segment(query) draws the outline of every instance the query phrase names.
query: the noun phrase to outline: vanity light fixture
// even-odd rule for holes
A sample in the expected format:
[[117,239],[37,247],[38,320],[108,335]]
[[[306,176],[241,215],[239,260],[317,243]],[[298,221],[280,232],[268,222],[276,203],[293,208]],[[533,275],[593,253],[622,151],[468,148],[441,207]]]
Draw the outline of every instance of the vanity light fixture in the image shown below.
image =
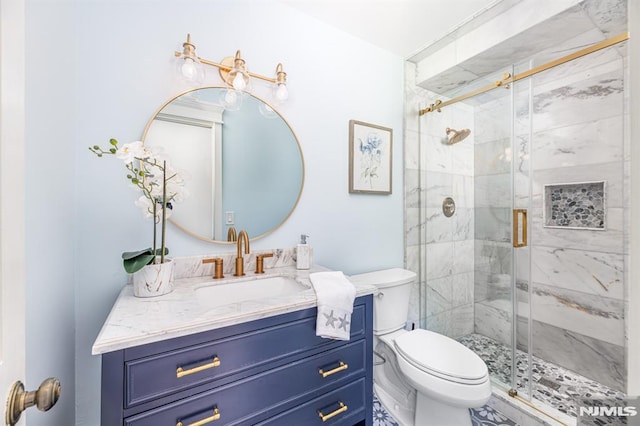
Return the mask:
[[288,100],[287,75],[283,69],[283,65],[280,63],[276,66],[275,77],[269,77],[254,73],[248,71],[245,60],[241,56],[240,50],[237,51],[234,57],[226,57],[219,63],[198,57],[195,53],[195,46],[191,41],[190,34],[187,34],[187,40],[183,45],[183,52],[176,51],[175,56],[177,59],[177,70],[180,76],[186,80],[198,84],[202,82],[205,74],[203,65],[213,66],[218,68],[220,76],[230,90],[241,91],[246,91],[250,90],[250,82],[252,77],[266,81],[273,84],[273,97],[277,104]]

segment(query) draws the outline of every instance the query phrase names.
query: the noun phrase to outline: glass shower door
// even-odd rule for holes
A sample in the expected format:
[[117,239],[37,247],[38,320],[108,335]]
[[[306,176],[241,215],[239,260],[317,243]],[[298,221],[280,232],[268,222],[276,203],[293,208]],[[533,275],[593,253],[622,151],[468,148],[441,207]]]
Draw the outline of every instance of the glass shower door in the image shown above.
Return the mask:
[[[480,343],[473,348],[486,362],[495,383],[506,391],[514,388],[516,367],[514,360],[516,323],[515,300],[515,266],[514,249],[512,243],[514,200],[513,134],[514,98],[510,88],[502,87],[476,97],[474,131],[474,158],[475,266],[475,288],[474,297],[475,337]],[[492,75],[481,82],[486,85],[504,79],[505,73],[513,74],[513,69],[506,69]]]
[[[532,364],[530,348],[531,336],[530,317],[530,280],[531,240],[535,236],[531,235],[532,205],[531,154],[533,101],[531,79],[526,79],[512,83],[510,89],[512,113],[511,120],[512,183],[511,187],[512,217],[512,251],[513,279],[512,284],[513,294],[512,365],[511,390],[526,398],[531,394],[531,368]],[[531,68],[531,63],[528,61],[514,66],[512,75],[517,75]]]
[[[624,215],[628,199],[625,193],[625,142],[624,49],[611,47],[544,71],[514,84],[514,165],[514,208],[529,208],[528,248],[514,248],[514,271],[518,298],[516,340],[528,365],[523,375],[514,381],[524,394],[575,415],[575,402],[570,389],[580,383],[589,383],[589,389],[624,391],[625,362],[624,283],[625,260]],[[554,51],[539,54],[526,66],[530,69],[546,63],[559,55]]]

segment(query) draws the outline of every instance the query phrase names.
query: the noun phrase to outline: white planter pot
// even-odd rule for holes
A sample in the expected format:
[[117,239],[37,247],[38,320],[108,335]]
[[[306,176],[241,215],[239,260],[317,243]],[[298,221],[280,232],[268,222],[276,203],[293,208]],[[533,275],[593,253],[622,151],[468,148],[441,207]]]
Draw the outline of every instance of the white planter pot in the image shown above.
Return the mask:
[[151,297],[164,295],[173,291],[173,277],[174,263],[172,259],[165,259],[165,263],[151,264],[144,267],[133,274],[133,289],[135,297]]

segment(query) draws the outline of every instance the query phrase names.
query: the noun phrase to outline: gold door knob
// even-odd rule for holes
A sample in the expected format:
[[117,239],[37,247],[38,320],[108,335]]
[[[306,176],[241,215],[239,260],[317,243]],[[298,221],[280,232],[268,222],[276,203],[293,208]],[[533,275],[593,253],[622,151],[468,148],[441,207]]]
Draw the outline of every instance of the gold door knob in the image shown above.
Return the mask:
[[40,411],[47,411],[55,405],[59,398],[61,392],[61,388],[59,380],[55,378],[49,378],[44,380],[36,391],[26,392],[22,382],[16,381],[12,386],[7,400],[5,421],[8,426],[14,426],[20,418],[22,412],[28,408],[35,405]]

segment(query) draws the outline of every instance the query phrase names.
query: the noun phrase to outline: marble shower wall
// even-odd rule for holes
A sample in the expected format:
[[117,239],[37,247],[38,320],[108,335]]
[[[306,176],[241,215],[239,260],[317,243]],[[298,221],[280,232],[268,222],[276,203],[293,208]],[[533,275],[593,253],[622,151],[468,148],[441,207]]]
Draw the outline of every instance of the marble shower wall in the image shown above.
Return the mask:
[[[516,148],[512,156],[504,138],[506,130],[495,123],[494,116],[503,115],[511,100],[488,102],[476,108],[476,173],[475,177],[476,217],[475,331],[509,345],[510,335],[505,323],[510,317],[511,305],[508,285],[511,266],[509,194],[511,184],[508,176],[511,160],[515,161],[514,194],[515,207],[529,208],[529,248],[516,250],[515,267],[518,284],[518,347],[527,351],[529,343],[527,326],[531,324],[531,348],[534,355],[617,389],[623,390],[626,375],[624,359],[625,345],[624,292],[625,280],[625,245],[624,222],[626,209],[625,174],[629,169],[625,153],[624,117],[624,61],[618,47],[604,50],[538,75],[514,87]],[[549,228],[543,224],[544,185],[606,181],[605,206],[607,227],[603,230]],[[543,53],[534,66],[549,60]],[[581,40],[590,38],[586,33]]]
[[[473,332],[474,242],[474,157],[473,150],[474,132],[464,140],[454,145],[447,145],[446,128],[461,129],[468,128],[473,129],[473,107],[461,104],[447,108],[440,113],[430,113],[422,117],[418,117],[418,110],[442,97],[415,85],[415,64],[406,63],[405,142],[405,227],[406,267],[418,273],[420,278],[413,290],[410,320],[424,328],[456,338]],[[453,216],[448,218],[443,214],[442,203],[445,197],[452,197],[457,205]]]

